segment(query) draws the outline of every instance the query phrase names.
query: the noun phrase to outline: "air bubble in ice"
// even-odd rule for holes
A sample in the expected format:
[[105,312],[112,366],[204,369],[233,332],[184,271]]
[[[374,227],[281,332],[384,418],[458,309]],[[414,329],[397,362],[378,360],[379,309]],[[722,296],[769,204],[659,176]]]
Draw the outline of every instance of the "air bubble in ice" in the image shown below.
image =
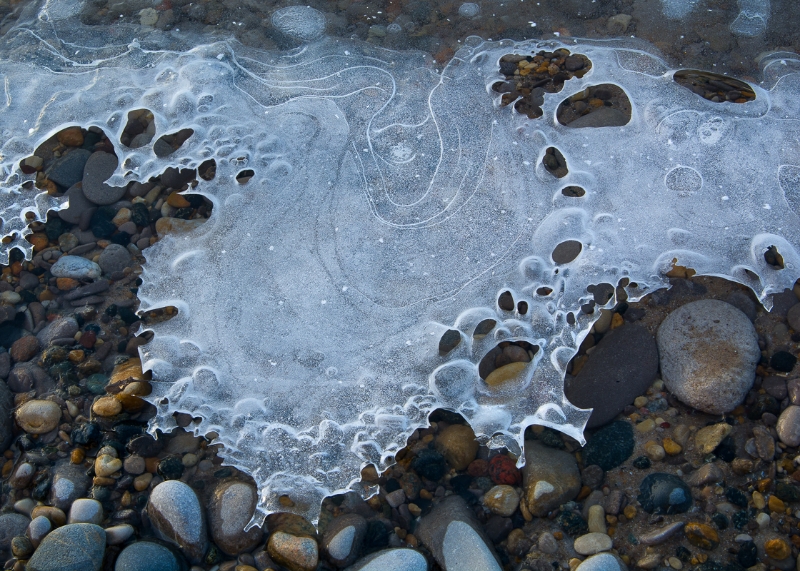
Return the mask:
[[479,15],[481,10],[479,5],[477,3],[469,2],[465,2],[460,5],[458,12],[460,16],[467,18],[473,18]]

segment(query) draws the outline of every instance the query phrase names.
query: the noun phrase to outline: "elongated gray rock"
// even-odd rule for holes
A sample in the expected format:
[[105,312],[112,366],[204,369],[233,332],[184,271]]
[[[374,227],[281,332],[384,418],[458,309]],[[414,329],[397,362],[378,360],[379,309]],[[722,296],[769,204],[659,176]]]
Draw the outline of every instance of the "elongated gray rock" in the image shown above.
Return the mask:
[[168,480],[157,485],[152,491],[147,508],[147,513],[155,531],[160,538],[178,546],[190,562],[198,563],[203,559],[208,547],[208,541],[204,511],[194,491],[186,484],[178,480]]

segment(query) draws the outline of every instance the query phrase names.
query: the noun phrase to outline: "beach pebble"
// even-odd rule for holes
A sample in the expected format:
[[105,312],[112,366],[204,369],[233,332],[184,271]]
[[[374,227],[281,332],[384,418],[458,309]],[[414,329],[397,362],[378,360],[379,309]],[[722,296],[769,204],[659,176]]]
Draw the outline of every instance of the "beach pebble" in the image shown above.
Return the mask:
[[565,393],[570,402],[581,408],[594,408],[586,428],[593,428],[608,423],[638,396],[644,393],[655,377],[658,369],[658,354],[655,340],[645,327],[635,324],[629,324],[611,331],[602,338],[592,351],[584,366],[576,376],[568,379],[565,383]]
[[55,402],[42,400],[31,400],[22,405],[16,412],[15,416],[18,425],[26,432],[30,434],[45,434],[55,429],[58,425],[61,418],[61,409]]
[[98,264],[104,274],[110,275],[116,272],[121,272],[131,264],[132,257],[128,249],[121,245],[117,244],[109,244],[100,255],[98,260]]
[[778,419],[776,429],[778,436],[782,442],[788,446],[793,447],[800,446],[800,406],[795,405],[791,405],[782,412]]
[[6,551],[10,551],[11,540],[15,537],[24,534],[30,522],[29,518],[23,515],[15,513],[0,514],[0,550]]
[[493,513],[505,517],[509,517],[517,510],[520,500],[519,495],[514,487],[507,485],[497,485],[486,492],[483,498],[483,505]]
[[92,202],[87,199],[83,193],[81,182],[70,186],[67,191],[66,195],[68,199],[68,208],[58,211],[58,216],[64,221],[70,224],[78,224],[84,213],[95,206]]
[[319,554],[317,542],[312,537],[298,536],[282,531],[276,531],[270,536],[267,547],[269,555],[278,563],[292,571],[312,571],[317,567]]
[[712,414],[723,414],[732,410],[740,404],[754,382],[756,366],[761,357],[756,331],[753,325],[744,313],[727,303],[716,300],[701,300],[686,304],[671,313],[662,323],[657,332],[657,339],[662,377],[668,390],[690,407]]
[[475,458],[478,451],[479,445],[475,439],[475,435],[472,429],[466,424],[455,424],[447,427],[438,434],[435,441],[435,447],[445,458],[450,467],[457,471],[464,470]]
[[644,510],[649,513],[667,514],[685,513],[692,505],[692,497],[690,489],[680,478],[671,474],[661,473],[653,473],[644,478],[640,484],[638,500]]
[[76,148],[56,159],[47,170],[47,178],[63,188],[70,188],[82,180],[85,165],[92,153],[86,149]]
[[524,480],[524,493],[523,498],[530,513],[537,517],[545,516],[550,511],[576,497],[581,487],[580,473],[574,456],[564,451],[547,447],[536,441],[525,441],[525,452],[526,464],[523,470]]
[[11,358],[16,362],[21,362],[28,361],[34,357],[39,351],[41,347],[38,339],[32,335],[25,335],[13,343],[9,351]]
[[190,562],[199,563],[203,558],[208,547],[208,542],[204,512],[197,497],[191,487],[178,480],[169,480],[159,484],[153,488],[147,507],[147,513],[157,535],[162,539],[179,547]]
[[86,498],[81,498],[74,501],[70,508],[68,519],[68,523],[85,523],[100,524],[103,520],[103,509],[101,504],[97,500]]
[[69,459],[64,459],[56,464],[53,475],[52,482],[50,489],[50,504],[55,507],[62,510],[68,510],[71,504],[79,498],[84,497],[90,485],[90,478],[86,473],[86,469],[79,465],[71,463]]
[[27,571],[99,571],[102,565],[105,548],[105,531],[97,525],[85,523],[77,523],[62,526],[50,532],[42,541],[27,564]]
[[446,498],[439,503],[426,515],[421,518],[415,532],[417,537],[430,551],[437,563],[446,571],[501,571],[501,567],[491,543],[462,497],[454,495]]
[[627,567],[615,557],[608,553],[601,553],[588,558],[579,564],[575,569],[575,571],[627,571]]
[[612,546],[612,539],[606,534],[593,532],[581,536],[575,539],[573,546],[576,552],[582,555],[593,555],[601,552],[610,550]]
[[26,534],[30,538],[33,545],[37,547],[41,542],[54,527],[53,523],[46,516],[38,516],[29,522]]
[[397,548],[393,549],[386,549],[367,556],[344,571],[428,571],[428,564],[424,556],[418,551],[412,549],[402,548]]
[[123,543],[133,536],[135,529],[131,524],[120,524],[105,529],[107,542],[108,545],[118,545]]
[[173,552],[168,548],[160,544],[148,541],[139,541],[129,545],[122,550],[116,560],[114,571],[180,571],[182,567],[181,563]]
[[356,559],[362,546],[367,528],[367,522],[362,516],[355,514],[346,514],[332,519],[325,531],[321,546],[323,552],[331,563],[340,567],[344,567],[353,563]]
[[103,272],[97,263],[79,256],[65,255],[60,257],[50,269],[51,274],[55,277],[60,278],[71,278],[77,280],[97,280]]
[[257,490],[250,484],[238,481],[228,481],[218,484],[213,493],[208,508],[209,528],[211,536],[215,544],[224,552],[230,555],[251,551],[262,540],[262,531],[260,527],[255,526],[245,533],[244,528],[253,516],[258,499]]
[[84,196],[93,203],[99,205],[108,205],[116,202],[126,193],[126,187],[112,187],[105,183],[117,168],[118,160],[114,154],[98,151],[88,158],[83,171],[82,188]]

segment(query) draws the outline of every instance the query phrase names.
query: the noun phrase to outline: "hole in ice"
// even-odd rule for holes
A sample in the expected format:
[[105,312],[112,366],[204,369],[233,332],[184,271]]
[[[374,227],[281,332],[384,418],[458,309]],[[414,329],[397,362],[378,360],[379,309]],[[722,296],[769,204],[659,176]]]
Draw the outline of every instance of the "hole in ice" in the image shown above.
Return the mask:
[[568,170],[566,160],[561,152],[556,147],[548,147],[546,150],[542,160],[542,163],[549,172],[558,178],[562,178],[568,174]]
[[178,315],[178,309],[173,306],[166,306],[166,307],[149,310],[142,312],[140,316],[141,321],[145,324],[150,325],[167,321]]
[[487,319],[482,321],[477,325],[473,334],[473,337],[477,339],[485,337],[496,325],[496,321],[492,319]]
[[255,173],[252,169],[246,169],[241,171],[236,175],[236,179],[239,184],[244,184],[248,182],[253,177]]
[[665,274],[666,277],[673,278],[688,278],[693,276],[697,273],[694,269],[684,266],[678,264],[678,258],[673,258],[671,267]]
[[213,180],[216,174],[216,163],[214,159],[208,159],[200,164],[198,168],[198,174],[201,179],[208,181]]
[[537,294],[541,296],[548,296],[553,292],[552,288],[546,287],[539,287],[536,291]]
[[573,128],[620,126],[628,124],[631,118],[631,103],[625,92],[619,86],[612,84],[599,84],[585,89],[562,101],[557,110],[557,119],[560,124],[569,126]]
[[170,155],[180,148],[195,132],[191,129],[182,129],[176,133],[164,135],[161,137],[154,143],[153,148],[154,153],[159,157],[165,157]]
[[133,149],[141,147],[149,144],[155,134],[155,125],[153,113],[146,109],[137,109],[129,112],[126,125],[120,137],[120,143],[125,146]]
[[565,264],[574,261],[582,250],[582,243],[574,240],[567,240],[557,245],[554,249],[551,256],[553,260],[556,264]]
[[771,245],[764,254],[764,258],[767,263],[768,264],[775,269],[784,269],[784,261],[783,257],[779,252],[775,245]]
[[584,189],[579,186],[571,185],[563,188],[561,192],[564,196],[571,197],[583,197],[586,193]]
[[756,95],[752,87],[748,84],[742,81],[719,74],[697,70],[679,70],[672,75],[675,82],[703,98],[716,103],[728,102],[739,103],[746,103],[755,99]]
[[497,387],[507,380],[515,377],[524,369],[526,364],[531,362],[539,347],[524,341],[505,341],[498,344],[483,357],[479,364],[479,375],[489,386]]
[[516,111],[533,119],[542,116],[542,106],[545,93],[555,93],[561,91],[565,82],[574,77],[581,77],[591,69],[591,61],[583,54],[571,54],[568,50],[561,48],[552,52],[540,51],[533,55],[506,54],[499,59],[499,70],[506,80],[497,82],[492,87],[493,91],[501,94],[501,106],[505,107],[513,103]]
[[517,305],[517,310],[520,315],[524,315],[527,313],[528,309],[528,303],[524,301],[520,301]]
[[445,355],[457,347],[461,341],[461,332],[451,329],[444,333],[439,342],[439,353],[441,357]]
[[[614,293],[615,289],[612,284],[606,283],[602,283],[600,284],[595,284],[587,286],[587,291],[593,295],[593,302],[599,305],[605,305],[610,300]],[[587,312],[591,314],[591,311]]]
[[513,311],[515,304],[513,297],[510,291],[505,291],[500,294],[498,300],[498,304],[501,309],[505,311]]

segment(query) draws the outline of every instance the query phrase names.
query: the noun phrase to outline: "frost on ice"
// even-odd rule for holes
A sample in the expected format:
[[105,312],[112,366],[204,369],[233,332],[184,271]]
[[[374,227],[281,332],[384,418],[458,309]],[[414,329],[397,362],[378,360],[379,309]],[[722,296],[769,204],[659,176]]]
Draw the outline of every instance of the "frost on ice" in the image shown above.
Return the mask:
[[[68,16],[40,15],[39,22],[10,31],[3,44],[4,105],[0,108],[3,234],[17,237],[3,248],[18,246],[28,210],[40,217],[54,205],[23,191],[19,161],[50,136],[67,125],[98,126],[118,142],[129,110],[151,109],[159,135],[192,128],[194,135],[173,155],[161,159],[149,145],[134,149],[117,145],[119,165],[109,184],[145,181],[173,165],[192,169],[213,158],[217,177],[195,189],[215,204],[211,219],[192,233],[169,235],[148,250],[140,294],[142,310],[175,305],[180,315],[152,327],[155,338],[141,352],[154,377],[152,401],[159,409],[150,430],[173,428],[175,410],[200,418],[197,433],[218,432],[226,462],[251,473],[261,488],[261,501],[254,522],[281,508],[277,498],[286,493],[296,502],[294,510],[316,520],[322,496],[358,487],[360,468],[370,462],[383,469],[435,407],[463,413],[483,441],[519,452],[527,424],[548,425],[580,440],[589,412],[573,407],[563,395],[564,369],[593,321],[579,309],[592,298],[586,287],[628,279],[632,299],[667,284],[662,274],[676,260],[702,274],[723,276],[750,286],[764,302],[798,278],[800,183],[799,62],[787,53],[763,59],[763,80],[749,103],[711,103],[672,81],[673,72],[651,47],[623,42],[484,42],[472,38],[440,74],[422,54],[384,51],[365,44],[322,37],[290,53],[266,53],[223,42],[189,48],[155,32],[136,41],[120,26],[113,46],[83,29]],[[592,69],[566,82],[561,93],[544,95],[541,118],[531,119],[500,103],[498,66],[501,56],[561,48],[586,56]],[[599,83],[618,86],[630,100],[631,121],[618,127],[568,128],[556,120],[559,103]],[[526,342],[534,358],[507,378],[489,382],[478,373],[482,358],[504,340]],[[550,147],[562,154],[569,171],[558,179],[542,164]],[[556,264],[552,251],[564,242],[579,246],[575,260]],[[294,22],[295,37],[316,38],[313,22]],[[784,270],[767,265],[763,254],[772,246],[781,253]],[[244,169],[255,173],[244,185],[235,178]]]

